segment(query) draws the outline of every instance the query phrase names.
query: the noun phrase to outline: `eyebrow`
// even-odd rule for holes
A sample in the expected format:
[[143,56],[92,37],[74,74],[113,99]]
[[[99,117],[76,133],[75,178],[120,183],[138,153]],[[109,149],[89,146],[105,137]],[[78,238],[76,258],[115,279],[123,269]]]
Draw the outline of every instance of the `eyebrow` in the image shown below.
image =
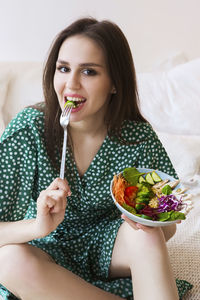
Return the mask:
[[[103,68],[103,65],[102,65],[95,63],[89,62],[87,63],[81,63],[80,66],[83,67],[99,67]],[[60,60],[57,60],[57,63],[68,65],[70,64],[66,61],[62,60],[58,59]]]

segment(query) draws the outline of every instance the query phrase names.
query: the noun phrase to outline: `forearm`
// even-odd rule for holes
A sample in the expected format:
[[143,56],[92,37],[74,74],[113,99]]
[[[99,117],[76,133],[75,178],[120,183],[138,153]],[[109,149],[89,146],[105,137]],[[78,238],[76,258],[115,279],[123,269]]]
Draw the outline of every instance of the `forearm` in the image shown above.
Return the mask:
[[41,238],[46,236],[56,229],[59,224],[63,221],[65,214],[66,207],[67,203],[66,199],[71,193],[69,186],[67,181],[59,178],[56,178],[50,185],[47,189],[41,192],[37,200],[37,215],[35,219],[22,220],[14,222],[0,222],[0,247],[9,244],[17,244],[26,243],[34,239]]
[[30,241],[36,238],[39,238],[36,228],[35,223],[35,219],[30,219],[28,220],[23,220],[12,222],[0,222],[0,247],[8,244],[25,243]]

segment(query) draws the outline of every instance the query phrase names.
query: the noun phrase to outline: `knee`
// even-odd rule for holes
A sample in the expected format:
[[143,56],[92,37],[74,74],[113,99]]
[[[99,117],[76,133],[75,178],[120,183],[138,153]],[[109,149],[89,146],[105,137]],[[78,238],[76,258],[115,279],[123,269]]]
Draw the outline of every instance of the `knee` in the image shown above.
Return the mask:
[[30,279],[33,275],[32,270],[33,272],[33,263],[34,257],[31,253],[30,248],[28,244],[14,244],[12,245],[6,245],[0,248],[0,264],[1,268],[0,275],[0,283],[3,283],[2,284],[7,281],[7,279],[15,278],[15,280],[19,279],[20,280],[26,281]]
[[145,251],[149,251],[149,248],[153,249],[154,248],[160,247],[161,244],[165,243],[163,233],[161,229],[157,227],[153,228],[147,228],[147,230],[138,230],[134,229],[126,222],[124,222],[121,227],[120,230],[120,243],[123,244],[124,252],[125,253],[126,253],[128,257],[130,257],[134,254],[146,253],[145,252]]

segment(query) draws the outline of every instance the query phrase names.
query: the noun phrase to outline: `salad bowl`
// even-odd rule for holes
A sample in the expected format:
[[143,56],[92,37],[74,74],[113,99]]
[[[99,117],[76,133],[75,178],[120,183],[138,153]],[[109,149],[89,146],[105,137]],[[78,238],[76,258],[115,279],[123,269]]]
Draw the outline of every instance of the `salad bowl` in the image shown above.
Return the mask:
[[[179,222],[181,218],[182,220],[185,219],[187,203],[181,200],[188,197],[183,197],[183,195],[185,191],[184,187],[173,177],[161,171],[157,170],[150,169],[144,168],[134,168],[142,174],[144,179],[147,174],[152,174],[152,172],[156,174],[157,178],[161,178],[157,181],[166,181],[170,184],[171,183],[176,182],[176,186],[173,190],[171,195],[168,196],[176,197],[175,199],[181,202],[182,203],[182,207],[183,208],[179,209],[180,214],[180,218],[177,215],[177,219],[171,220],[155,220],[151,219],[143,214],[139,216],[139,213],[135,213],[128,211],[130,207],[125,204],[125,205],[119,203],[114,195],[113,187],[114,183],[114,177],[110,185],[110,190],[112,198],[117,208],[126,216],[133,221],[140,224],[153,227],[159,227],[168,226],[175,223]],[[123,176],[123,172],[122,172],[115,176]],[[157,183],[155,182],[151,182],[152,186]],[[169,185],[166,182],[165,185]]]

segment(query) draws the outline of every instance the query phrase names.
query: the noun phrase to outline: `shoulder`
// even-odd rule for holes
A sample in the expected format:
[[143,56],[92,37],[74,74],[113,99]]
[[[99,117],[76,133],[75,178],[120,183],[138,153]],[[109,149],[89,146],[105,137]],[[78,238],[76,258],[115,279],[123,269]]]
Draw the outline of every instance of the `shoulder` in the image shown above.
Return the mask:
[[0,141],[2,143],[9,138],[14,136],[19,133],[22,134],[29,133],[38,134],[42,134],[44,130],[44,113],[35,108],[30,107],[24,109],[16,115],[16,116],[9,124],[1,137]]
[[148,141],[157,139],[157,136],[151,125],[148,122],[136,121],[127,120],[123,122],[122,131],[122,138],[128,142],[137,142]]

